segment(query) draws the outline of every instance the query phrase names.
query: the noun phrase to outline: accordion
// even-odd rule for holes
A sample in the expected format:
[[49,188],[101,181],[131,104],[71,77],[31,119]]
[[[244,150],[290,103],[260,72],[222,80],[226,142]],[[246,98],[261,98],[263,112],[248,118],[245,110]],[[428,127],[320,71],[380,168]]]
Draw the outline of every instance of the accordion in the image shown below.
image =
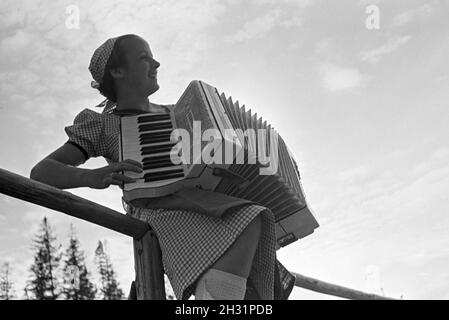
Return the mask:
[[319,225],[305,198],[297,165],[291,153],[283,140],[273,128],[250,110],[239,106],[239,102],[220,94],[216,88],[201,81],[192,81],[174,107],[166,113],[149,113],[121,117],[119,147],[119,160],[132,159],[143,164],[143,173],[125,171],[126,175],[136,179],[136,183],[126,183],[123,188],[123,196],[126,201],[143,198],[151,198],[165,196],[184,188],[200,188],[252,201],[270,209],[274,214],[276,225],[277,249],[313,233]]

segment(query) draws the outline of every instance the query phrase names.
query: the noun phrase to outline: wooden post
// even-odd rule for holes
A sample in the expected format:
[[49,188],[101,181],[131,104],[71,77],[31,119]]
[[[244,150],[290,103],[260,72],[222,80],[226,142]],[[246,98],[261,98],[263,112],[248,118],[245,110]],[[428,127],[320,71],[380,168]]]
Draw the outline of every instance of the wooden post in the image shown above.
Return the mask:
[[161,251],[158,240],[153,230],[149,230],[140,240],[134,240],[134,252],[135,262],[136,280],[135,284],[137,300],[166,300],[165,284],[164,279],[164,274]]

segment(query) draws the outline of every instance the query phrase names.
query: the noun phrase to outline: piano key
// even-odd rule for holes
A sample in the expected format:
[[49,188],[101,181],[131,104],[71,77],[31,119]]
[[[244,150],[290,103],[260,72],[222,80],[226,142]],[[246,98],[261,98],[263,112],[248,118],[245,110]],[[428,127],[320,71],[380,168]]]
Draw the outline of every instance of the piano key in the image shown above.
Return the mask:
[[168,114],[153,114],[155,115],[150,115],[142,116],[137,119],[137,123],[139,124],[142,123],[159,121],[164,120],[170,120],[170,115]]
[[176,144],[170,143],[168,144],[154,145],[142,147],[140,150],[142,155],[158,153],[162,152],[166,152],[172,150],[175,145],[176,147]]
[[173,127],[171,123],[172,122],[164,122],[166,123],[162,123],[154,124],[155,123],[139,125],[138,130],[140,132],[150,132],[159,130],[164,129],[172,129]]
[[149,139],[157,137],[161,137],[170,136],[172,131],[173,130],[166,130],[157,132],[149,133],[144,133],[139,135],[139,139]]
[[170,138],[170,136],[161,136],[159,137],[147,138],[139,140],[140,144],[140,145],[155,144],[160,143],[164,143],[162,142],[168,143],[172,142]]
[[170,152],[165,153],[152,155],[148,157],[144,157],[141,161],[143,163],[147,163],[153,161],[163,160],[166,159],[170,160],[171,159],[170,154]]
[[168,170],[148,173],[144,175],[145,182],[159,181],[168,179],[179,178],[184,176],[184,173],[182,169],[177,169],[175,170]]
[[148,170],[155,169],[173,167],[178,165],[174,164],[170,161],[156,161],[158,162],[153,162],[143,165],[143,170]]

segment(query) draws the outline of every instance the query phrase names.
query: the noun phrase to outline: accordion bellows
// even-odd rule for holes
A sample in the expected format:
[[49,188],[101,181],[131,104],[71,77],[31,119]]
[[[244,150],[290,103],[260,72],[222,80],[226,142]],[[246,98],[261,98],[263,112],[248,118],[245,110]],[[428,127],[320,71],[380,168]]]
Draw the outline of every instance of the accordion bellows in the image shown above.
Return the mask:
[[[123,191],[125,199],[129,201],[140,198],[159,197],[175,192],[183,187],[200,188],[226,194],[235,197],[250,200],[270,209],[275,215],[278,249],[312,233],[319,225],[305,198],[296,161],[283,140],[271,126],[243,106],[222,94],[215,88],[201,81],[192,81],[169,114],[146,114],[121,118],[120,159],[132,159],[142,163],[145,171],[141,174],[129,172],[125,173],[139,180],[135,183],[126,184]],[[214,144],[209,141],[209,137],[215,137]]]

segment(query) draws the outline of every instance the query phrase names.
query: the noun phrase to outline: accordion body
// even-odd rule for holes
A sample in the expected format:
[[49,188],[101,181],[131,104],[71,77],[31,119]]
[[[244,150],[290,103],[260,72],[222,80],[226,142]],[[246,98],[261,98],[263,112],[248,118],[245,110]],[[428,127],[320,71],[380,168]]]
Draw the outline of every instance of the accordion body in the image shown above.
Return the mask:
[[161,197],[175,192],[183,188],[200,188],[252,201],[270,209],[274,214],[276,225],[277,249],[313,233],[319,225],[305,198],[296,161],[283,140],[271,126],[243,106],[222,94],[214,87],[200,81],[192,81],[174,107],[167,113],[151,113],[121,117],[119,152],[120,161],[130,158],[143,164],[144,173],[125,172],[126,175],[136,179],[135,183],[124,184],[123,197],[127,202],[135,199]]

